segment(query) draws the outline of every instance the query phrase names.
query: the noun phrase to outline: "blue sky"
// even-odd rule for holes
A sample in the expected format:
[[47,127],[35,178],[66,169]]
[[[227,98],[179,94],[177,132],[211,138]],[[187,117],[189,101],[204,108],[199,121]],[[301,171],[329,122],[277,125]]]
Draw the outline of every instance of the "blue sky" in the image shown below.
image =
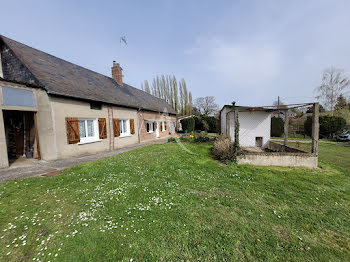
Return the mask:
[[[213,95],[220,106],[235,101],[242,105],[271,105],[279,95],[285,103],[309,102],[314,100],[314,88],[320,83],[322,72],[326,67],[333,66],[350,71],[350,17],[347,13],[350,9],[350,1],[222,1],[182,1],[178,0],[118,1],[19,1],[13,0],[1,2],[1,21],[0,33],[6,36],[97,72],[110,76],[110,69],[113,60],[119,61],[124,70],[124,82],[139,88],[144,79],[151,81],[156,74],[174,74],[178,79],[184,78],[194,97]],[[124,34],[128,42],[128,46],[121,46],[119,40]]]

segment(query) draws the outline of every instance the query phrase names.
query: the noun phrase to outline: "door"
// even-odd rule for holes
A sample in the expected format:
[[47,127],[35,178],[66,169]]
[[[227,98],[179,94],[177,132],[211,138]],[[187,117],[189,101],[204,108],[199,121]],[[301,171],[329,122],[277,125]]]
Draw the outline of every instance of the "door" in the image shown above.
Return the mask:
[[160,124],[159,122],[155,122],[156,126],[156,137],[159,138],[160,136],[159,130]]

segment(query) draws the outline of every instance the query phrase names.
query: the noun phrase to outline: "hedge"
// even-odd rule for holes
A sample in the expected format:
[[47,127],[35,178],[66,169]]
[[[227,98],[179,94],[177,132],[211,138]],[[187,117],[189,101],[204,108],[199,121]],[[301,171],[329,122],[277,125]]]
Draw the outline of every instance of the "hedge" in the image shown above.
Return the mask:
[[271,120],[271,136],[274,137],[282,137],[282,136],[284,132],[284,120],[282,118],[278,117],[272,117]]
[[195,129],[195,120],[192,116],[191,118],[188,118],[181,120],[182,128],[183,131],[186,132],[193,132]]
[[[320,116],[319,118],[320,130],[319,134],[320,138],[324,138],[325,137],[330,138],[335,136],[335,134],[342,132],[346,125],[346,121],[344,118],[337,116],[330,116],[326,115],[324,116]],[[311,137],[312,133],[312,117],[308,115],[307,119],[304,124],[305,134]]]

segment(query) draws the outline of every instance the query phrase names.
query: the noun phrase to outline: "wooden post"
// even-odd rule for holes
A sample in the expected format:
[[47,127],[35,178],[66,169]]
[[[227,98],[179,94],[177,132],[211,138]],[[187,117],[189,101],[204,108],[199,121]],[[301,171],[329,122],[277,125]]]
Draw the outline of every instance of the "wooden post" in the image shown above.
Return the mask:
[[235,148],[238,148],[239,146],[239,129],[240,129],[239,125],[239,121],[238,108],[235,108],[234,113],[234,140]]
[[288,137],[289,121],[288,110],[289,109],[285,110],[285,116],[284,131],[284,145],[287,146],[288,144]]
[[41,157],[40,148],[39,138],[38,131],[37,118],[37,114],[38,113],[34,112],[34,117],[35,133],[35,137],[37,148],[38,158],[40,161]]
[[317,157],[318,153],[319,134],[319,103],[314,103],[313,105],[312,124],[312,153],[316,155]]

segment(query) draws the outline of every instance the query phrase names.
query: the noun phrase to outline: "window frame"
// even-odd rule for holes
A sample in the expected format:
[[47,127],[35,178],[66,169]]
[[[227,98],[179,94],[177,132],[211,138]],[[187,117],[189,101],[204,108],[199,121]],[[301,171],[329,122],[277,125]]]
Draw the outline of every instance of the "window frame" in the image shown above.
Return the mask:
[[[93,118],[78,118],[79,131],[80,133],[80,122],[83,121],[84,121],[84,127],[86,136],[82,138],[80,134],[80,142],[77,144],[84,144],[96,142],[101,141],[101,140],[99,137],[99,133],[98,120]],[[87,121],[88,121],[91,120],[93,121],[93,125],[94,135],[92,136],[88,136],[88,126]]]
[[[147,124],[146,131],[146,132],[150,134],[154,132],[153,129],[154,131],[154,122],[150,121],[146,121],[146,126]],[[149,127],[147,132],[147,129],[148,125],[150,125],[150,129]]]
[[[124,137],[131,136],[130,127],[130,119],[119,119],[119,127],[120,137]],[[124,127],[126,128],[126,132],[124,132]]]
[[162,133],[166,132],[165,126],[165,122],[163,119],[162,121]]
[[93,110],[102,110],[102,104],[97,102],[90,102],[90,109]]

